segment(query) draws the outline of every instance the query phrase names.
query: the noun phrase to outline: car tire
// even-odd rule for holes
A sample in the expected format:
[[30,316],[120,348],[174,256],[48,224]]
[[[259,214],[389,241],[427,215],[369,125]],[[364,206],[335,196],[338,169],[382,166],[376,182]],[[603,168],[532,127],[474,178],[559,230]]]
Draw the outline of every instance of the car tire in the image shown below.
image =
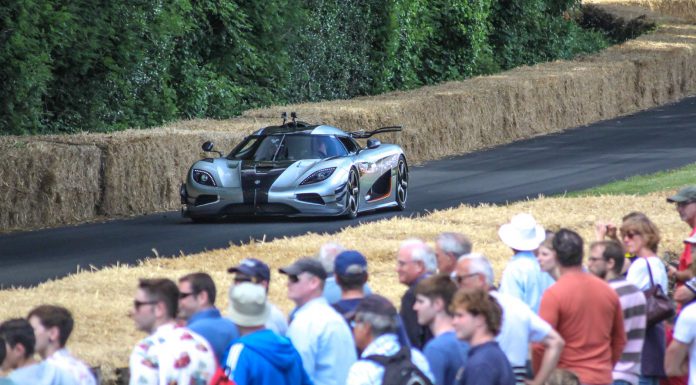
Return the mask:
[[395,200],[397,204],[397,210],[404,210],[406,207],[408,195],[408,183],[409,179],[408,170],[408,166],[405,158],[402,154],[399,159],[397,168],[396,189]]
[[347,193],[346,196],[346,212],[345,216],[349,219],[354,219],[358,216],[359,198],[359,179],[357,171],[355,169],[351,168],[346,186]]

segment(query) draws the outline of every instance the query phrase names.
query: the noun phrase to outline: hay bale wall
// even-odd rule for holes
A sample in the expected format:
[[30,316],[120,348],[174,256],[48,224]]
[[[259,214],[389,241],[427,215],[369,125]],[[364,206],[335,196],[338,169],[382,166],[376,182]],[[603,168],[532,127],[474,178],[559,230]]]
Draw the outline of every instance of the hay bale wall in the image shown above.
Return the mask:
[[[246,111],[240,118],[223,121],[202,120],[178,122],[159,129],[130,131],[107,135],[82,135],[27,139],[28,144],[42,140],[98,150],[99,156],[88,161],[90,169],[100,168],[96,201],[84,200],[85,207],[58,207],[48,195],[26,194],[28,200],[25,206],[36,210],[55,206],[50,213],[32,213],[21,218],[16,214],[0,216],[0,225],[3,229],[22,226],[27,228],[86,220],[92,215],[125,216],[179,208],[178,188],[191,162],[202,155],[198,147],[205,140],[213,139],[224,153],[243,136],[264,125],[278,124],[281,111],[297,111],[301,119],[310,122],[334,124],[347,130],[372,129],[380,126],[402,124],[404,132],[383,135],[381,139],[402,145],[413,163],[455,155],[628,114],[673,101],[696,92],[696,26],[655,14],[643,8],[618,7],[605,0],[591,0],[616,17],[643,18],[661,23],[656,31],[594,55],[571,61],[561,61],[520,68],[490,76],[432,86],[406,92],[396,92],[350,100],[285,106]],[[91,172],[83,171],[75,174],[68,170],[58,172],[71,177],[55,178],[58,184],[88,185],[94,182]],[[15,167],[39,178],[44,172],[39,161],[20,157],[13,160]],[[74,164],[68,157],[80,152],[63,148],[67,158],[60,165]],[[14,202],[2,201],[0,212],[10,212]]]
[[31,138],[4,137],[0,142],[0,189],[2,196],[0,207],[0,226],[4,229],[16,229],[56,225],[93,219],[99,199],[100,163],[100,151],[96,146],[89,144],[74,146]]

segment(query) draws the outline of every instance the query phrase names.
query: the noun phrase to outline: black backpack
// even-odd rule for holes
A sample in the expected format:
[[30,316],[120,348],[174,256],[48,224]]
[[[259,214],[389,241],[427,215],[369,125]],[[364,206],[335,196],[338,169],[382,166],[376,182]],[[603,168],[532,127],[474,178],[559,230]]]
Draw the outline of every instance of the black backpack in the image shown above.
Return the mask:
[[411,355],[409,347],[402,347],[396,354],[391,356],[377,355],[371,355],[364,358],[366,359],[375,362],[384,367],[384,375],[382,381],[382,385],[434,385],[432,381],[411,361]]

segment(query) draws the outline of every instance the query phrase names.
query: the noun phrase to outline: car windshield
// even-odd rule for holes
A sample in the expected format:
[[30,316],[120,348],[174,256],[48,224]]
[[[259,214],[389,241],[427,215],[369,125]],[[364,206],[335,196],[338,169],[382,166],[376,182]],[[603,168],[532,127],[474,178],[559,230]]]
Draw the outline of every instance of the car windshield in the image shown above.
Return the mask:
[[312,159],[322,159],[337,156],[346,156],[348,152],[345,147],[336,137],[328,135],[283,134],[260,136],[249,136],[228,155],[228,159],[235,159],[259,161],[276,161]]

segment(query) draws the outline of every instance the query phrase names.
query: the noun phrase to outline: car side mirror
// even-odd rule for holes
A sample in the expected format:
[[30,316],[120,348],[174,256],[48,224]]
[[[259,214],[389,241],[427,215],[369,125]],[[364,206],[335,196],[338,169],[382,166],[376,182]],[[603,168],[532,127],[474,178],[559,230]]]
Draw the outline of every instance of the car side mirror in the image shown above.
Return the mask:
[[223,156],[221,152],[213,149],[214,147],[213,142],[211,141],[205,141],[202,146],[202,150],[206,152],[214,152],[218,154],[221,158]]
[[214,145],[212,141],[205,141],[202,146],[202,150],[206,152],[211,152],[213,149]]
[[381,145],[381,141],[377,139],[368,139],[367,144],[367,148],[370,149],[374,149],[380,146]]

